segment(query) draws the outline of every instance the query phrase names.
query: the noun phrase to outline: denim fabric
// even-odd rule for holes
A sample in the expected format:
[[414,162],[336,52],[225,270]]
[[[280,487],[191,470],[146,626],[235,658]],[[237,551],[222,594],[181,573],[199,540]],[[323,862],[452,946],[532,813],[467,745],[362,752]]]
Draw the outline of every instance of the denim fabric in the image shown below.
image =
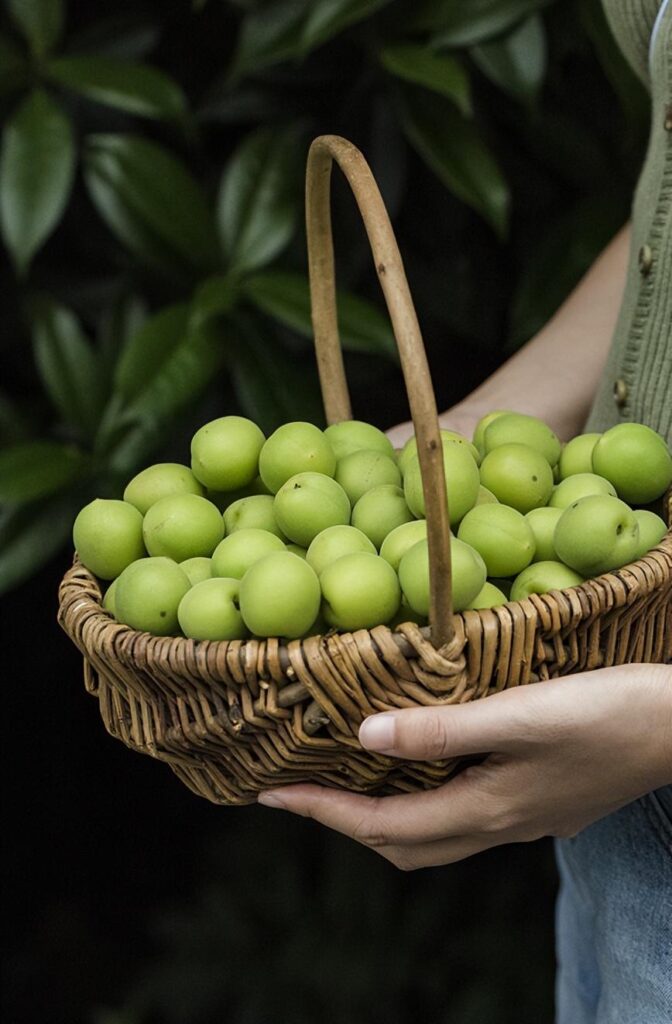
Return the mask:
[[556,1024],[672,1024],[672,786],[667,786],[645,796],[583,830],[575,837],[556,841],[556,857],[560,874],[560,889],[556,910],[556,943],[558,962],[556,986]]

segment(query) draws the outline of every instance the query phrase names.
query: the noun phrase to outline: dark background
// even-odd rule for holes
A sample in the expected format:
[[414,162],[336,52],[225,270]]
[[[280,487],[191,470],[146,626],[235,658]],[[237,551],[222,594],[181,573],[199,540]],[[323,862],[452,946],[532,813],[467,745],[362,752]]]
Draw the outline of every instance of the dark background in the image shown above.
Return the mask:
[[[232,411],[250,415],[268,431],[289,418],[322,422],[306,304],[302,177],[309,139],[326,131],[354,140],[371,162],[394,223],[420,317],[440,408],[458,400],[539,329],[627,216],[647,131],[647,98],[615,50],[599,4],[518,0],[403,2],[399,0],[292,0],[90,4],[39,0],[29,8],[7,0],[0,23],[0,111],[4,120],[0,182],[3,240],[0,417],[0,575],[3,647],[4,1019],[13,1024],[211,1024],[334,1022],[541,1024],[552,1021],[554,870],[551,841],[499,849],[447,868],[402,874],[374,854],[311,823],[262,808],[220,809],[194,797],[165,766],[132,754],[105,733],[95,702],[83,689],[80,655],[56,626],[57,586],[69,560],[72,516],[91,496],[118,495],[128,477],[150,461],[187,459],[189,435],[204,421]],[[361,227],[343,183],[334,183],[336,245],[344,342],[356,416],[385,428],[407,416],[405,396]],[[21,214],[18,234],[6,210]]]

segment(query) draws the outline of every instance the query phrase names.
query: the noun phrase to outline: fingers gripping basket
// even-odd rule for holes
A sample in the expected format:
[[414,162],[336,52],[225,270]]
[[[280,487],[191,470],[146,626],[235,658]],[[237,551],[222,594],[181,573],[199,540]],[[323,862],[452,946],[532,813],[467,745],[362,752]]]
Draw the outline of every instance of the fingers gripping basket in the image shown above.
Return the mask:
[[327,419],[331,424],[352,417],[336,323],[334,262],[329,197],[332,164],[335,159],[351,186],[365,225],[395,333],[417,437],[427,511],[431,593],[430,626],[401,625],[395,632],[386,627],[285,642],[276,639],[201,643],[183,638],[157,638],[120,625],[102,610],[99,582],[76,559],[60,586],[59,622],[84,656],[86,689],[97,697],[106,730],[131,748],[166,762],[192,791],[218,804],[252,803],[261,788],[307,780],[358,791],[385,793],[437,786],[453,772],[457,761],[403,762],[361,749],[357,729],[366,716],[383,710],[469,701],[514,686],[602,666],[638,661],[659,662],[672,657],[672,531],[650,554],[635,563],[576,587],[487,610],[452,615],[449,523],[437,412],[420,331],[392,228],[371,172],[358,150],[344,139],[325,135],[313,142],[308,159],[306,196],[309,263],[316,350]]

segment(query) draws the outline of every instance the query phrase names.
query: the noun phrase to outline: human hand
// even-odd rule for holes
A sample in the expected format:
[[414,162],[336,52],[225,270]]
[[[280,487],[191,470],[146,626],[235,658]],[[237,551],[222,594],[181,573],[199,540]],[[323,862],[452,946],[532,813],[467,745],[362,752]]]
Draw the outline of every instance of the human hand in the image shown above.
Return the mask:
[[360,727],[359,738],[365,748],[408,760],[436,760],[459,755],[490,754],[481,764],[470,766],[435,790],[385,797],[371,797],[308,784],[277,788],[259,796],[259,802],[310,817],[366,845],[403,870],[447,864],[500,844],[530,841],[547,835],[567,837],[651,790],[672,782],[672,666],[642,664],[608,668],[507,690],[479,701],[453,706],[413,708],[370,716]]

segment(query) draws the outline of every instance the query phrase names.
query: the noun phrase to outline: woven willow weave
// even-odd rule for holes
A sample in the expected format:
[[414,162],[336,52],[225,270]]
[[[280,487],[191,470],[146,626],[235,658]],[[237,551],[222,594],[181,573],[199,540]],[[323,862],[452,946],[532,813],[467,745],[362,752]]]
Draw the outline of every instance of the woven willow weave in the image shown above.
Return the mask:
[[[336,323],[333,251],[329,210],[329,179],[334,158],[345,173],[362,214],[396,337],[416,433],[426,503],[430,557],[430,627],[406,624],[393,631],[386,627],[285,642],[276,639],[220,642],[154,637],[117,623],[102,608],[99,582],[76,560],[59,587],[59,622],[84,656],[86,689],[97,697],[105,729],[132,749],[166,762],[192,791],[218,804],[253,803],[259,791],[277,785],[308,780],[361,792],[389,793],[437,786],[456,770],[458,761],[403,762],[361,749],[357,729],[367,715],[396,708],[459,703],[488,696],[505,688],[614,664],[666,661],[672,659],[672,531],[643,559],[572,589],[538,596],[486,610],[452,614],[449,521],[437,412],[422,341],[396,242],[375,183],[361,154],[345,140],[327,136],[314,141],[309,157],[307,183],[307,227],[312,307],[318,363],[328,423],[351,418]],[[672,522],[672,496],[667,497],[668,523]]]

